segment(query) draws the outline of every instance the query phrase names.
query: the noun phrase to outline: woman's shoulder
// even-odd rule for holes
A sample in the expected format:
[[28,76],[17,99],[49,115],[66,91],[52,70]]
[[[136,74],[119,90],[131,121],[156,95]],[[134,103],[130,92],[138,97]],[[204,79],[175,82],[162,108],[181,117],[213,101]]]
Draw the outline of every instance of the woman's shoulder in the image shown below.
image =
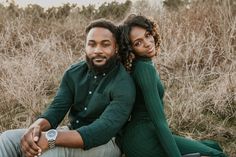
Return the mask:
[[151,70],[155,70],[154,63],[153,64],[152,60],[142,60],[138,59],[140,60],[135,60],[134,65],[134,71],[138,71],[136,70],[140,71],[141,69],[141,71],[144,70],[149,70],[147,69]]

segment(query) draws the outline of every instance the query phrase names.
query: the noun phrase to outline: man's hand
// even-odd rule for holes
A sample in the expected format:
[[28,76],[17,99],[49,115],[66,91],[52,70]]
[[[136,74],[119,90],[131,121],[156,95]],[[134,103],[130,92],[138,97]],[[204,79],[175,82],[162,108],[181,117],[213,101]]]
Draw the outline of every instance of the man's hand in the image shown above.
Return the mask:
[[42,151],[40,147],[37,144],[38,140],[39,141],[41,133],[40,127],[38,126],[33,126],[29,128],[22,137],[21,140],[21,147],[22,151],[25,155],[27,157],[34,157],[40,155]]
[[41,152],[45,152],[49,147],[48,141],[47,140],[45,136],[46,132],[42,132],[40,137],[37,143],[37,145],[41,148]]

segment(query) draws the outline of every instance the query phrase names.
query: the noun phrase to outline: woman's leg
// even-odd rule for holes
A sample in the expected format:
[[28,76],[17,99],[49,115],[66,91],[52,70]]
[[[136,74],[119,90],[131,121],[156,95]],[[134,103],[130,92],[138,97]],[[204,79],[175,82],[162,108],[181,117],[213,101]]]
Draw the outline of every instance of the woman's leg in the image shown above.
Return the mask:
[[123,150],[126,156],[127,157],[166,157],[167,155],[164,150],[156,134],[155,129],[153,125],[150,121],[146,121],[144,120],[137,123],[134,123],[128,126],[126,129],[125,135],[124,135],[122,144]]
[[175,135],[173,135],[180,151],[182,155],[191,153],[195,153],[197,152],[201,154],[203,156],[220,157],[227,157],[223,152],[221,148],[220,148],[218,144],[212,141],[213,142],[205,141],[201,142],[199,141],[190,139]]

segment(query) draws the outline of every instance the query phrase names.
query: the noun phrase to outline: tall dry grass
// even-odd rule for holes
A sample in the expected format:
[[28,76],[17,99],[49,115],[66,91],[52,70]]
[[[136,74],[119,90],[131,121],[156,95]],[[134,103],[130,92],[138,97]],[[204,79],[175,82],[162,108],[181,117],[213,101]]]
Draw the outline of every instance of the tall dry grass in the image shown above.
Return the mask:
[[[198,3],[194,3],[187,8],[181,8],[177,11],[165,10],[157,10],[155,6],[150,6],[144,5],[143,11],[141,5],[139,9],[132,7],[132,12],[137,12],[142,10],[142,14],[149,16],[158,22],[160,32],[162,37],[161,52],[156,59],[156,64],[166,88],[165,104],[168,120],[173,131],[178,134],[191,137],[197,139],[213,139],[218,141],[222,145],[229,156],[236,157],[236,40],[236,15],[228,1],[224,1],[221,5],[206,2],[202,4]],[[57,88],[64,70],[72,63],[80,59],[83,52],[83,30],[90,20],[80,15],[71,13],[64,21],[49,21],[38,18],[21,15],[13,20],[1,11],[0,24],[0,125],[0,130],[22,127],[27,127],[35,117],[41,113],[52,99]]]

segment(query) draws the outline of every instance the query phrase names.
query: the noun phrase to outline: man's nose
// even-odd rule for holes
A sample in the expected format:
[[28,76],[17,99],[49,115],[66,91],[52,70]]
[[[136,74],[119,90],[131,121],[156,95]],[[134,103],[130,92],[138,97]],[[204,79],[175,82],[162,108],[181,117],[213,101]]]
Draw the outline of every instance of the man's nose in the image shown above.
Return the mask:
[[100,46],[96,46],[98,47],[95,47],[94,52],[95,53],[102,53],[102,50]]

